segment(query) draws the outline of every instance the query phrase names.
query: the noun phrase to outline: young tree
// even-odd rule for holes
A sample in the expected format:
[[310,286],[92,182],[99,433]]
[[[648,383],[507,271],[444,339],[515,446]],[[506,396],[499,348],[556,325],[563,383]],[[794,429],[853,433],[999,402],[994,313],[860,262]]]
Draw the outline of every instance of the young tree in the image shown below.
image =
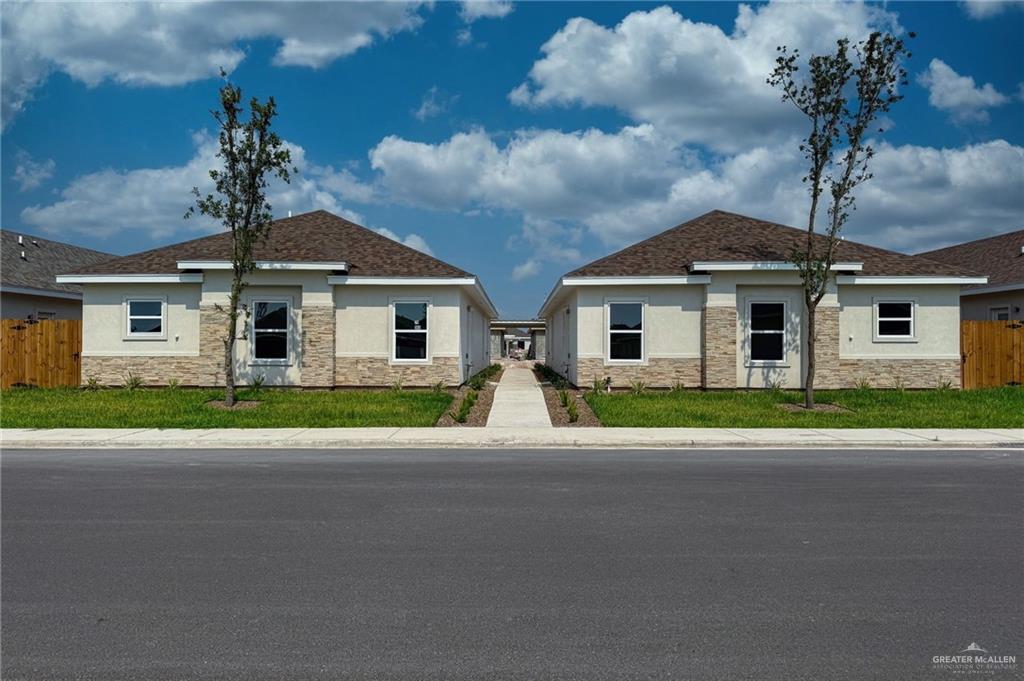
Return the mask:
[[[209,170],[215,192],[203,196],[198,187],[193,188],[195,203],[185,214],[186,219],[198,212],[221,222],[231,235],[232,280],[227,311],[228,323],[224,339],[225,405],[231,408],[235,403],[234,351],[238,333],[238,317],[248,318],[249,311],[240,306],[240,297],[246,286],[245,276],[255,270],[254,247],[265,238],[273,222],[272,208],[265,198],[269,175],[290,182],[290,175],[297,170],[291,166],[290,153],[276,133],[271,131],[271,125],[277,111],[273,96],[261,104],[255,97],[250,100],[248,120],[243,120],[242,93],[239,87],[227,82],[220,90],[220,109],[211,112],[219,127],[219,150],[216,156],[223,160],[222,168]],[[221,78],[227,77],[222,69]]]
[[[769,84],[782,90],[782,100],[791,102],[810,122],[811,131],[799,146],[810,166],[802,181],[807,183],[810,196],[806,243],[791,254],[791,261],[797,266],[803,287],[807,323],[808,359],[804,407],[814,409],[816,309],[826,293],[841,231],[855,205],[854,189],[873,177],[867,168],[875,150],[867,137],[877,124],[877,120],[902,98],[898,88],[907,84],[907,73],[901,62],[911,56],[903,40],[889,33],[875,32],[852,47],[848,38],[837,40],[835,53],[810,56],[806,78],[799,75],[799,52],[780,45],[776,65],[768,79]],[[827,191],[827,222],[822,234],[816,234],[816,222],[822,198]]]

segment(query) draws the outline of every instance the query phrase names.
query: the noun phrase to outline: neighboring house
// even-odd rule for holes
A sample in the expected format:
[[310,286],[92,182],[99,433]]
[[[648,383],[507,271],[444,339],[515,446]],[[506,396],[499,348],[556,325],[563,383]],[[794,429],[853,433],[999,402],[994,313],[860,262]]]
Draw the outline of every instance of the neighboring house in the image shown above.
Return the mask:
[[[802,290],[797,272],[787,259],[806,239],[806,231],[721,211],[713,211],[562,276],[544,303],[539,315],[547,321],[547,363],[579,386],[610,377],[614,389],[639,380],[652,387],[676,386],[718,388],[803,387],[806,373],[806,325]],[[816,386],[824,388],[852,387],[859,384],[928,388],[947,383],[960,386],[959,288],[987,281],[955,266],[845,241],[838,245],[834,276],[817,311]]]
[[522,351],[523,358],[544,360],[545,354],[545,324],[543,320],[493,320],[490,325],[491,335],[491,354],[495,357],[510,357],[513,351]]
[[962,266],[988,276],[988,283],[963,287],[961,291],[961,318],[967,320],[1024,320],[1024,230],[1021,230],[919,254],[923,257],[938,261]]
[[50,319],[80,319],[82,315],[82,293],[80,285],[55,282],[55,275],[73,268],[95,264],[116,257],[109,254],[8,230],[0,230],[0,317],[7,319],[29,320]]
[[[250,313],[242,325],[244,337],[237,342],[235,374],[243,385],[262,375],[267,385],[314,387],[458,384],[489,364],[488,327],[496,312],[476,276],[327,212],[317,211],[276,221],[255,252],[257,270],[250,275],[241,303]],[[82,380],[94,378],[102,384],[121,384],[129,371],[148,384],[165,384],[173,378],[184,385],[222,386],[226,311],[231,279],[230,234],[221,233],[72,270],[57,280],[84,287]]]

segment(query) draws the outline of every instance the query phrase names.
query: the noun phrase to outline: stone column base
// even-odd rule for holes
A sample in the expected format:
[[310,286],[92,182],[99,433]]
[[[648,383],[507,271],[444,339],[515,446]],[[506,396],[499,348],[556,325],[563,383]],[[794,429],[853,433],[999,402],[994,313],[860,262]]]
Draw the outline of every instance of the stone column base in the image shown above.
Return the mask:
[[703,385],[707,388],[718,388],[733,389],[737,387],[737,311],[735,307],[713,306],[704,308],[703,315],[702,343],[704,356],[703,367]]

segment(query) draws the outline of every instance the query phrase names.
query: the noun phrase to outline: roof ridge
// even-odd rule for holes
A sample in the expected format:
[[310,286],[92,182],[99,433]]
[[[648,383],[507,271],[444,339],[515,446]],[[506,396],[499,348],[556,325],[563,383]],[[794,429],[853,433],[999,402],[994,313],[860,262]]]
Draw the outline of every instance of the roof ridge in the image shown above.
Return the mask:
[[1024,229],[1020,229],[992,235],[973,240],[950,245],[916,254],[918,256],[927,256],[927,255],[969,246],[977,245],[982,243],[988,241],[1010,237],[1017,235],[1024,237]]
[[41,236],[35,233],[22,230],[16,230],[8,228],[0,228],[0,233],[6,233],[15,236],[22,236],[31,239],[43,241],[61,246],[65,246],[106,256],[117,257],[113,254],[88,247],[78,245],[70,242],[58,240]]

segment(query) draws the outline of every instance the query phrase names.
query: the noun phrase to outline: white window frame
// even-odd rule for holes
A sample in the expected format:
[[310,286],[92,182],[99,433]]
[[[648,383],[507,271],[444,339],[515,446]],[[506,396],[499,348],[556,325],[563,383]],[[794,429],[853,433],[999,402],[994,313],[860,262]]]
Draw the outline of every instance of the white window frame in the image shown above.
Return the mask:
[[[428,297],[396,297],[389,299],[389,329],[390,333],[389,346],[389,360],[390,364],[413,365],[427,365],[432,364],[432,346],[431,339],[434,322],[432,312],[432,299]],[[399,331],[395,326],[396,304],[413,303],[426,305],[427,328],[423,330],[400,330],[404,332],[423,333],[426,338],[426,357],[422,359],[399,358],[395,355],[397,351],[396,336]]]
[[[787,300],[771,299],[751,299],[746,301],[746,334],[747,338],[746,349],[746,366],[789,367],[789,333],[787,329],[789,325],[789,304]],[[753,326],[752,306],[760,304],[768,304],[783,305],[783,324],[781,330],[754,331]],[[769,335],[782,335],[782,358],[777,360],[756,360],[752,358],[752,338],[755,333]]]
[[[605,329],[605,350],[604,357],[606,365],[643,365],[647,363],[646,342],[646,310],[648,302],[646,298],[607,298],[604,303],[605,311],[604,325]],[[641,306],[641,328],[640,332],[641,350],[641,355],[639,359],[611,359],[611,337],[613,333],[627,333],[634,334],[638,332],[634,330],[625,330],[611,331],[611,306],[616,304],[637,304]]]
[[[994,321],[1010,321],[1011,313],[1009,305],[1002,305],[1000,306],[991,306],[988,308],[989,312],[989,320]],[[1007,316],[1006,320],[1000,320],[996,315],[1001,312],[1005,312]]]
[[[167,298],[163,296],[125,296],[123,300],[124,340],[167,340]],[[160,302],[160,310],[161,330],[157,332],[131,332],[131,325],[131,306],[131,302]],[[134,318],[155,319],[155,316],[145,315],[135,315]]]
[[[248,341],[249,349],[249,366],[290,366],[293,362],[292,356],[293,316],[293,300],[289,297],[259,296],[250,298],[248,302],[250,310],[249,319],[249,337]],[[256,358],[256,345],[255,308],[258,303],[285,303],[286,309],[287,326],[284,330],[286,337],[286,358]],[[279,332],[283,329],[260,329],[264,332]]]
[[[916,333],[917,329],[916,320],[918,313],[918,304],[916,298],[900,297],[873,298],[873,343],[896,343],[917,342]],[[906,321],[905,317],[879,317],[879,305],[889,303],[910,304],[911,308],[910,325],[910,335],[883,335],[879,333],[879,326],[881,321]]]

